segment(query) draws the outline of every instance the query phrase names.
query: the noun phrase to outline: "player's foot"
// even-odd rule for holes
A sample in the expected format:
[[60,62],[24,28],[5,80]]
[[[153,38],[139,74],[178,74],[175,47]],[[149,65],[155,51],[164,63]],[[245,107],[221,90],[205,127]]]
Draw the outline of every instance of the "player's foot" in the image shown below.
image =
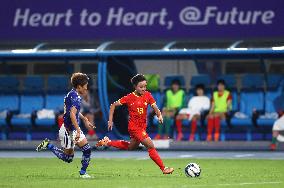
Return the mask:
[[47,146],[49,143],[50,142],[49,139],[45,138],[42,142],[42,143],[37,146],[36,151],[39,152],[43,150],[47,149]]
[[100,140],[96,143],[96,147],[107,146],[107,144],[111,141],[106,135],[104,138]]
[[174,168],[166,167],[165,167],[163,171],[162,170],[163,174],[172,174],[174,170]]
[[270,146],[270,150],[273,151],[277,150],[276,149],[276,144],[271,144]]
[[183,134],[182,133],[178,133],[177,137],[177,141],[181,141],[183,138]]
[[91,176],[86,173],[81,175],[80,173],[80,177],[84,179],[93,178]]

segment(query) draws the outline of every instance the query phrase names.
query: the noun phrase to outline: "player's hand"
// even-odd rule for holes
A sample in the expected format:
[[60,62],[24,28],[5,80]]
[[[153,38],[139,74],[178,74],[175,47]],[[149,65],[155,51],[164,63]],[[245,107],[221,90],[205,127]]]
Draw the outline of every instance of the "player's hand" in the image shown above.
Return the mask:
[[162,124],[163,124],[163,118],[161,114],[158,118],[159,123]]
[[84,120],[84,122],[85,126],[89,129],[93,129],[97,127],[91,123],[86,117]]
[[108,121],[108,131],[111,131],[113,127],[113,122],[112,121]]

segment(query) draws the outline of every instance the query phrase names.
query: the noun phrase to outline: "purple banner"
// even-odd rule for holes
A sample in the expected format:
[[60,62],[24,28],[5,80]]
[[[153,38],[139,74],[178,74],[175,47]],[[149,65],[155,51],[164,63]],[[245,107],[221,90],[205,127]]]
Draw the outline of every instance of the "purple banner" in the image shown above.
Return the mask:
[[28,0],[9,0],[2,2],[0,9],[0,40],[4,41],[17,40],[119,40],[123,39],[134,40],[149,40],[153,39],[162,40],[167,40],[223,38],[241,39],[252,38],[284,38],[284,0],[212,0],[208,1],[192,0],[169,0],[165,1],[151,0],[136,1],[132,0],[83,0],[79,1],[71,0],[50,1]]

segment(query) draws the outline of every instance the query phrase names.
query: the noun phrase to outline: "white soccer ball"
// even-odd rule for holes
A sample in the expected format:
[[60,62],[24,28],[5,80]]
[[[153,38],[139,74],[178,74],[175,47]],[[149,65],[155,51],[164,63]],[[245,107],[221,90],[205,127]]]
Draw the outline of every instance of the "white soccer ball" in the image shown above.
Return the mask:
[[201,169],[198,164],[194,163],[189,163],[185,168],[185,173],[187,177],[199,177],[201,172]]

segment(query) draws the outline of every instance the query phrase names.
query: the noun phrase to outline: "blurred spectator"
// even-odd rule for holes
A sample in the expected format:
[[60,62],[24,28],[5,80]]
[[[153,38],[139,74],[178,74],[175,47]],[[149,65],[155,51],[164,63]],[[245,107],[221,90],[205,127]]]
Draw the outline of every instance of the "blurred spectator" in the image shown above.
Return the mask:
[[158,133],[155,137],[154,139],[159,139],[163,138],[164,139],[168,139],[172,131],[173,120],[175,116],[182,107],[184,106],[185,102],[185,94],[184,90],[180,88],[181,84],[179,80],[173,80],[171,84],[171,88],[167,90],[164,99],[164,107],[162,111],[162,112],[164,119],[164,126],[160,125],[158,127]]
[[279,140],[284,141],[284,136],[283,136],[279,133],[282,131],[283,133],[284,129],[284,113],[283,111],[279,111],[278,113],[279,115],[279,119],[276,120],[273,125],[272,132],[272,141],[270,147],[270,149],[274,151],[275,149],[276,151],[276,146],[277,140]]
[[[82,105],[81,112],[89,121],[91,123],[94,125],[95,125],[95,121],[94,123],[95,117],[95,113],[99,110],[94,108],[95,100],[94,102],[94,97],[91,97],[90,93],[88,91],[87,93],[82,99]],[[88,140],[97,140],[98,138],[96,134],[94,129],[89,129],[91,130],[88,130],[87,136],[86,136]]]
[[192,122],[191,123],[191,129],[189,139],[190,141],[194,141],[194,137],[197,127],[197,122],[200,118],[201,117],[201,113],[206,110],[209,110],[210,106],[210,99],[206,96],[204,94],[204,85],[200,84],[196,85],[195,90],[196,96],[194,96],[190,99],[188,103],[188,107],[180,110],[179,113],[176,118],[176,125],[178,134],[177,139],[178,141],[182,140],[183,136],[182,129],[182,120],[187,119]]
[[215,130],[214,137],[214,141],[219,141],[220,134],[221,120],[223,120],[226,118],[226,114],[231,110],[232,106],[232,98],[231,93],[227,90],[225,88],[225,81],[223,80],[218,80],[217,85],[217,91],[213,92],[213,94],[210,111],[208,117],[207,116],[208,121],[207,130],[207,141],[212,141],[212,137],[213,129]]

